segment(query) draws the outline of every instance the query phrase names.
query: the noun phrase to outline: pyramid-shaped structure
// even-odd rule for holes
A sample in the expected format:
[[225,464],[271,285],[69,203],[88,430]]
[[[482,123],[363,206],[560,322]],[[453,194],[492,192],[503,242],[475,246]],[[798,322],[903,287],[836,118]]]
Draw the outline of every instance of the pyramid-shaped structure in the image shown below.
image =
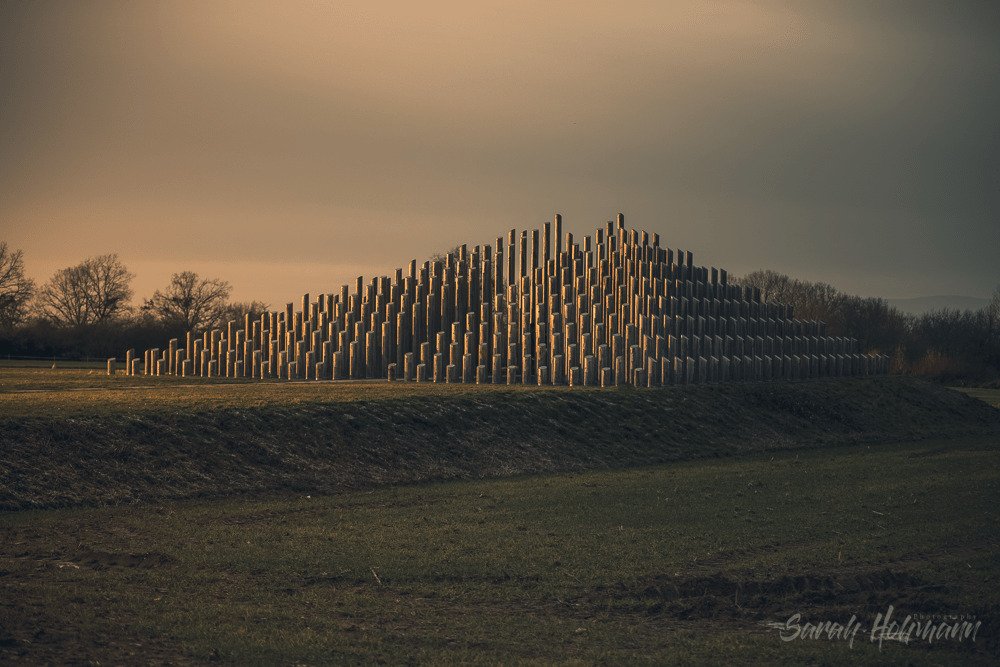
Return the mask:
[[563,232],[561,215],[537,230],[511,231],[492,245],[462,246],[439,260],[411,261],[407,270],[342,286],[338,294],[303,295],[298,310],[292,302],[282,310],[228,322],[226,328],[188,332],[184,342],[172,338],[165,348],[146,350],[141,359],[126,353],[126,371],[131,374],[294,380],[386,379],[393,381],[601,386],[653,386],[885,374],[889,363],[884,355],[862,355],[856,339],[827,336],[824,322],[795,319],[791,306],[762,301],[758,289],[730,283],[725,270],[695,265],[693,253],[661,246],[659,235],[626,228],[622,215],[579,240]]

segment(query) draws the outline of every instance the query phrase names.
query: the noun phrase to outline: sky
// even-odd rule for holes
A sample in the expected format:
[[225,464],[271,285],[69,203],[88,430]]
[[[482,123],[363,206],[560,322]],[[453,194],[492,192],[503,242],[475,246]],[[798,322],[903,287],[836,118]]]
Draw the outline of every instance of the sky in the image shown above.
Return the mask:
[[582,236],[622,211],[628,225],[659,233],[664,244],[693,251],[697,262],[740,274],[766,267],[863,295],[903,297],[948,294],[988,297],[1000,280],[1000,3],[933,2],[647,3],[423,2],[10,2],[0,0],[0,239],[24,251],[26,269],[38,282],[88,256],[116,251],[135,274],[136,299],[145,298],[183,269],[231,281],[237,299],[261,299],[276,308],[303,293],[332,292],[358,275],[380,275],[460,243],[488,243],[510,228],[535,228],[560,211],[566,229]]

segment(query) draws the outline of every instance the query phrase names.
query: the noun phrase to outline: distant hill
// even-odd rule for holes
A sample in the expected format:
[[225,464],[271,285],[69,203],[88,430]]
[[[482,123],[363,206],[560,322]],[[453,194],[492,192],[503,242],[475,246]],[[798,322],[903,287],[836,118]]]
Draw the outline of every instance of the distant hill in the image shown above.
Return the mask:
[[906,313],[917,315],[936,310],[946,309],[971,310],[978,310],[984,307],[989,303],[989,299],[984,298],[956,295],[940,295],[936,296],[929,296],[906,298],[886,299],[889,304]]

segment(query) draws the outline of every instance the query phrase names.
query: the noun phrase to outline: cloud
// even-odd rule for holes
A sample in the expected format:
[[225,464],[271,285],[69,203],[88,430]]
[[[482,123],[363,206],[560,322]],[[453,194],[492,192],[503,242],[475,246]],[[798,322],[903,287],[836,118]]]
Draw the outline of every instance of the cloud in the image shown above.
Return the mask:
[[[459,241],[488,242],[510,227],[534,226],[560,209],[573,231],[583,234],[619,210],[711,263],[740,271],[767,266],[833,282],[848,290],[894,296],[944,291],[986,295],[996,281],[1000,164],[997,14],[990,6],[846,3],[833,5],[637,3],[614,7],[526,3],[322,4],[174,3],[167,5],[5,5],[0,63],[4,95],[0,189],[6,237],[43,264],[114,249],[135,262],[267,262],[329,264],[333,287],[350,278],[339,266],[360,264],[380,273]],[[243,295],[280,302],[287,283],[263,274]]]

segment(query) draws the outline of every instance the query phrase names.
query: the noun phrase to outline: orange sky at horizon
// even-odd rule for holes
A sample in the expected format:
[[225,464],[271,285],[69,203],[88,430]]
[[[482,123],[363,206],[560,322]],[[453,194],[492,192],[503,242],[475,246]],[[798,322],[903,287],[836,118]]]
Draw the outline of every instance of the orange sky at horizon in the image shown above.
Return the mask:
[[534,228],[561,211],[569,231],[581,236],[622,210],[628,223],[660,234],[665,244],[692,250],[699,261],[739,273],[767,267],[869,296],[988,295],[998,283],[1000,148],[1000,43],[996,8],[926,4],[662,3],[363,3],[10,3],[0,7],[0,115],[0,239],[25,252],[26,269],[37,282],[87,256],[116,251],[134,273],[137,302],[184,269],[230,281],[239,300],[259,299],[277,307],[305,292],[330,292],[359,275],[381,274],[460,243],[488,243],[510,228]]

